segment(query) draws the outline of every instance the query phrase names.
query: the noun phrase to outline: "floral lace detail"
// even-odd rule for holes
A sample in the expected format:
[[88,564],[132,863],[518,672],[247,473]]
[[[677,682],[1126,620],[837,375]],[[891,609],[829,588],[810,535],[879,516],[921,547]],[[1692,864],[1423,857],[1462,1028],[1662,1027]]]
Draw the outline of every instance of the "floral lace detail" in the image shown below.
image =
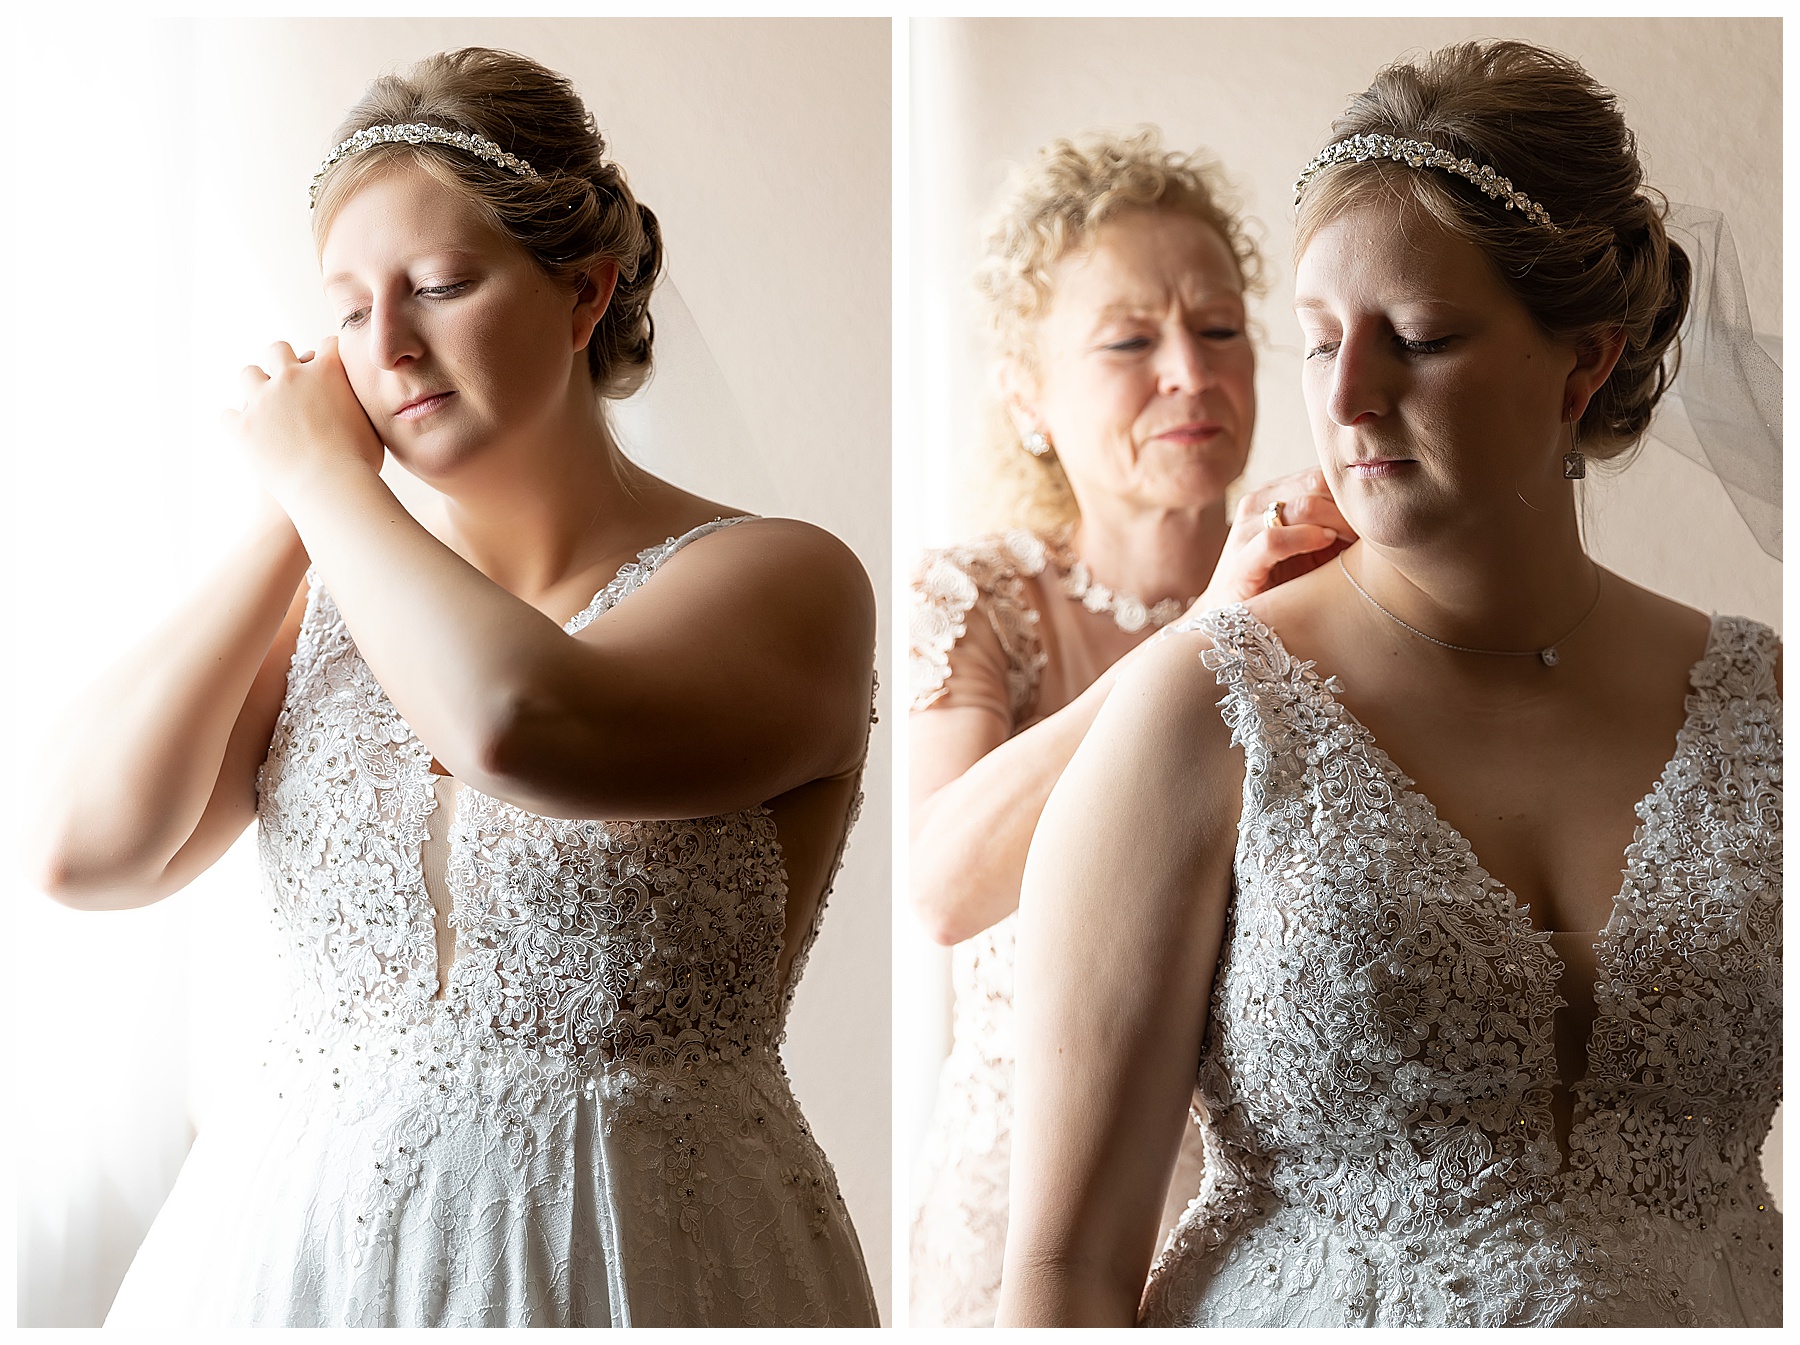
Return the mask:
[[1042,573],[1048,559],[1044,540],[1026,530],[1012,530],[1004,534],[924,554],[914,578],[910,630],[910,674],[913,711],[927,709],[944,695],[950,673],[949,656],[955,644],[966,635],[968,612],[979,607],[997,636],[1007,662],[1006,681],[1015,724],[1026,717],[1048,658],[1037,630],[1039,615],[1026,599],[1022,579]]
[[[638,1211],[648,1232],[618,1215],[586,1237],[618,1283],[659,1285],[660,1301],[589,1303],[600,1319],[706,1322],[716,1306],[739,1324],[873,1319],[868,1287],[835,1177],[795,1105],[779,1052],[794,987],[823,915],[824,896],[784,986],[778,975],[787,900],[785,864],[769,809],[670,822],[573,820],[538,816],[464,786],[450,834],[447,870],[457,951],[440,1001],[433,910],[422,881],[420,851],[434,805],[429,752],[381,689],[315,576],[284,705],[259,782],[260,852],[298,1005],[270,1060],[271,1091],[331,1116],[366,1168],[342,1175],[352,1195],[343,1210],[356,1265],[386,1266],[396,1258],[396,1231],[425,1198],[444,1205],[442,1218],[484,1224],[496,1209],[561,1225],[582,1218],[569,1155],[599,1144],[610,1198]],[[636,590],[683,544],[743,520],[729,517],[643,552],[564,628],[572,634]],[[356,1320],[382,1320],[378,1306],[405,1268],[391,1268]],[[580,1293],[566,1284],[535,1287],[581,1317]],[[754,1224],[767,1234],[735,1255],[720,1251]],[[495,1230],[471,1227],[464,1253]]]
[[1715,618],[1673,761],[1638,811],[1642,821],[1602,949],[1597,1018],[1565,1170],[1548,1114],[1559,959],[1519,907],[1315,674],[1240,605],[1194,620],[1214,644],[1202,657],[1227,691],[1221,711],[1247,761],[1232,905],[1198,1074],[1207,1134],[1207,1181],[1155,1264],[1142,1309],[1146,1322],[1204,1324],[1771,1324],[1780,1321],[1780,1226],[1754,1161],[1780,1094],[1780,703],[1773,688],[1774,635],[1751,621]]

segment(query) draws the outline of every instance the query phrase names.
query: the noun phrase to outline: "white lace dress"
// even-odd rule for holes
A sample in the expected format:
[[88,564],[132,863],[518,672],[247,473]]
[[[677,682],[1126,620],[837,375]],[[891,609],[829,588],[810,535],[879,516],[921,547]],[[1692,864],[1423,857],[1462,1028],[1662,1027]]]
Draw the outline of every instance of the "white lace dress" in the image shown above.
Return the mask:
[[[465,787],[447,840],[457,953],[440,1000],[433,906],[422,881],[421,852],[434,802],[431,754],[391,703],[358,652],[330,596],[314,578],[283,707],[258,784],[261,858],[293,992],[293,1015],[272,1049],[260,1093],[200,1137],[114,1302],[108,1325],[725,1325],[875,1324],[871,1287],[835,1177],[793,1099],[779,1051],[798,961],[785,991],[777,979],[787,892],[782,854],[768,809],[679,822],[572,821],[536,816]],[[679,547],[722,523],[643,552],[565,628],[573,634],[635,590]]]
[[1204,1187],[1157,1260],[1141,1309],[1145,1323],[1201,1325],[1778,1325],[1781,1318],[1781,1231],[1758,1161],[1781,1088],[1781,704],[1772,676],[1779,643],[1763,625],[1715,617],[1673,757],[1647,799],[1599,951],[1596,1016],[1566,1152],[1556,1142],[1549,1103],[1556,1067],[1551,1023],[1562,967],[1545,934],[1340,704],[1327,683],[1240,606],[1199,620],[1216,647],[1203,657],[1226,690],[1224,713],[1247,757],[1234,896],[1199,1072],[1208,1162]]

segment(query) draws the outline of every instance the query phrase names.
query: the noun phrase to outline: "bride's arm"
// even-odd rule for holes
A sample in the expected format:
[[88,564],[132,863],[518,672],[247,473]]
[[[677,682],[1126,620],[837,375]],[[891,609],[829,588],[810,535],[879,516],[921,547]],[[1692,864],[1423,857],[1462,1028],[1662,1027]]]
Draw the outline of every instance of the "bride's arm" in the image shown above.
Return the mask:
[[1045,807],[1024,878],[1016,989],[1019,1034],[1009,1224],[999,1324],[1131,1324],[1135,1318],[1195,1079],[1213,974],[1223,934],[1242,785],[1242,761],[1215,706],[1217,686],[1198,660],[1204,637],[1184,633],[1159,643],[1120,681]]
[[743,809],[808,782],[854,769],[866,748],[874,653],[874,601],[867,577],[850,549],[819,528],[794,520],[762,519],[723,529],[672,556],[645,588],[574,636],[459,557],[410,516],[378,474],[383,451],[343,372],[333,340],[305,361],[279,346],[237,423],[270,491],[289,514],[361,654],[406,721],[452,774],[482,792],[538,814],[586,818],[688,818]]
[[26,864],[38,887],[67,905],[106,910],[146,905],[178,890],[216,861],[255,815],[255,775],[268,750],[304,610],[306,554],[288,518],[271,508],[207,584],[153,634],[75,702],[49,740],[36,817],[25,833]]

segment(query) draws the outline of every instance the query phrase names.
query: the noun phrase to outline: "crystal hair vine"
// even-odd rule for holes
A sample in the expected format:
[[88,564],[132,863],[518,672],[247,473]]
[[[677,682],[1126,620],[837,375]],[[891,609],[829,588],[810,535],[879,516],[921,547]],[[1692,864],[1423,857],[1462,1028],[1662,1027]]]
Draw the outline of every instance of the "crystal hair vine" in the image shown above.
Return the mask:
[[1429,142],[1378,134],[1359,134],[1330,145],[1305,167],[1295,184],[1295,203],[1297,207],[1308,182],[1320,169],[1335,164],[1388,159],[1416,168],[1433,167],[1465,178],[1490,198],[1501,201],[1508,210],[1517,209],[1530,220],[1556,233],[1562,232],[1542,206],[1514,188],[1511,180],[1499,174],[1493,167],[1454,155]]
[[363,129],[338,144],[323,161],[313,179],[309,191],[309,208],[315,206],[320,188],[327,173],[340,161],[382,144],[401,143],[411,144],[434,143],[457,148],[523,178],[535,178],[540,175],[526,162],[483,137],[423,123],[380,124]]

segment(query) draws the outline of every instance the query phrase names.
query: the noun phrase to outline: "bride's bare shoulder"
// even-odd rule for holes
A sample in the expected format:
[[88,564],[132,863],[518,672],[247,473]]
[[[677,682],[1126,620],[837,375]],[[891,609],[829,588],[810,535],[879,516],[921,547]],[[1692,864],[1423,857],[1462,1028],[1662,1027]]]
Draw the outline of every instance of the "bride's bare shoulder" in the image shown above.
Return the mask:
[[1185,627],[1160,636],[1123,671],[1095,729],[1120,737],[1136,756],[1169,757],[1167,767],[1209,773],[1224,759],[1234,755],[1229,729],[1218,708],[1223,692],[1205,657],[1214,647],[1214,640],[1203,628]]
[[1311,647],[1317,642],[1310,638],[1311,633],[1327,614],[1331,606],[1342,601],[1341,579],[1336,563],[1328,563],[1268,590],[1249,600],[1245,606],[1260,623],[1274,631],[1293,647]]

